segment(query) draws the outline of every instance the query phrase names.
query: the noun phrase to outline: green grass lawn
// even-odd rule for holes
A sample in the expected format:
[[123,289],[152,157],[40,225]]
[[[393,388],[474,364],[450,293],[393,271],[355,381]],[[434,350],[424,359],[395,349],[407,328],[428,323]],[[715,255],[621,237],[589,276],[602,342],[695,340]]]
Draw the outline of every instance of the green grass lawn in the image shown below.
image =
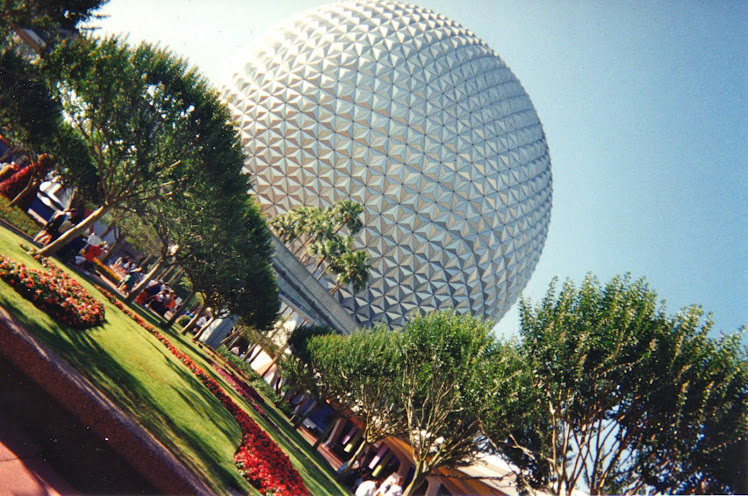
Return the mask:
[[41,226],[26,213],[17,207],[9,207],[10,200],[0,194],[0,217],[12,224],[18,229],[33,237],[40,231]]
[[[191,470],[202,478],[221,495],[231,487],[247,492],[253,492],[234,465],[233,458],[241,439],[240,429],[231,415],[202,383],[153,336],[105,299],[87,279],[72,273],[86,289],[106,306],[106,322],[101,326],[83,331],[71,329],[58,324],[19,295],[4,282],[0,280],[0,306],[4,307],[24,326],[85,376],[132,418],[149,431]],[[288,454],[313,495],[340,495],[348,493],[334,482],[330,468],[318,454],[312,452],[309,445],[291,426],[286,417],[268,402],[263,406],[273,423],[264,420],[217,374],[212,375],[223,387]],[[24,241],[5,229],[0,227],[0,253],[35,269],[43,268],[18,245]],[[213,373],[204,351],[175,331],[165,331],[165,335],[207,372]],[[141,310],[140,315],[157,326],[156,316]]]

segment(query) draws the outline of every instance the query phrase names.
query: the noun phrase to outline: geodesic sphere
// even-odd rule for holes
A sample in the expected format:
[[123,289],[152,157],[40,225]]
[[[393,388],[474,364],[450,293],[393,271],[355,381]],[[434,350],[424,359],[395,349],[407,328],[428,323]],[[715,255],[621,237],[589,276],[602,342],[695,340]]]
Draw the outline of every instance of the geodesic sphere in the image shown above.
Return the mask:
[[368,288],[356,292],[345,286],[335,295],[363,326],[381,321],[392,327],[404,325],[410,312],[450,308],[493,320],[500,318],[517,299],[536,266],[546,238],[551,209],[552,183],[549,152],[541,124],[530,100],[515,76],[491,48],[462,26],[434,12],[408,3],[348,1],[308,11],[273,30],[257,49],[226,95],[244,144],[256,194],[265,211],[272,217],[302,205],[325,207],[347,198],[364,205],[364,228],[357,238],[357,248],[365,247],[372,257]]

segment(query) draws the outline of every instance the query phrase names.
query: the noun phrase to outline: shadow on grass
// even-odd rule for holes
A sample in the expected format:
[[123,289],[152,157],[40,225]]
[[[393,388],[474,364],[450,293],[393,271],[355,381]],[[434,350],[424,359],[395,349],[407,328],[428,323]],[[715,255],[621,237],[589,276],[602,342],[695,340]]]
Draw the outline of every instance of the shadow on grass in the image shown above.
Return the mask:
[[[96,336],[102,328],[95,328],[83,331],[66,328],[58,325],[47,326],[31,317],[34,313],[24,304],[32,305],[24,300],[18,305],[0,292],[0,305],[7,309],[19,323],[95,384],[117,405],[155,436],[160,442],[192,471],[207,481],[221,481],[222,486],[246,488],[238,470],[218,463],[221,456],[215,449],[191,429],[177,424],[158,408],[159,400],[148,391],[143,382],[110,356],[96,341]],[[154,340],[147,340],[149,344],[156,348],[172,370],[177,372],[185,391],[178,391],[180,396],[188,400],[206,422],[212,422],[230,439],[234,439],[238,447],[240,440],[239,430],[232,418],[222,407],[220,403],[199,381],[190,371],[171,360],[166,349]],[[193,460],[176,441],[178,439],[201,455],[201,460]],[[233,433],[230,426],[234,422]]]

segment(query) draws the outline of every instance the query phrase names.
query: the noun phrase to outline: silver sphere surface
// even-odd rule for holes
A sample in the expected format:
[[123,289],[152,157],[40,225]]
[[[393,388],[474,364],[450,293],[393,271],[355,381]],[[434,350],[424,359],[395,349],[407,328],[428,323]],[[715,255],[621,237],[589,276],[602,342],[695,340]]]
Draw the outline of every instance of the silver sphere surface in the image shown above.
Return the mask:
[[423,7],[386,1],[347,1],[307,11],[273,30],[259,45],[224,96],[239,128],[256,194],[266,214],[273,216],[303,205],[324,207],[347,198],[364,205],[364,228],[357,238],[357,248],[365,247],[372,255],[369,286],[357,292],[345,286],[335,295],[363,326],[381,322],[391,327],[403,326],[411,312],[450,308],[491,320],[499,319],[517,299],[538,262],[547,235],[551,212],[552,180],[549,151],[541,124],[528,95],[512,72],[492,49],[461,25]]

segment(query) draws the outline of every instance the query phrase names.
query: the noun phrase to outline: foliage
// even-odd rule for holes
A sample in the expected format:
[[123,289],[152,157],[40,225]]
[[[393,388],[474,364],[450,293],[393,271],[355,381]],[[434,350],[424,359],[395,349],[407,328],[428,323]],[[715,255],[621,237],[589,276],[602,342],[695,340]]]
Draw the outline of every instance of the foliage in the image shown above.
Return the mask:
[[29,27],[46,38],[47,45],[51,47],[59,40],[64,30],[74,30],[78,24],[91,16],[93,11],[105,2],[98,0],[69,0],[57,2],[47,2],[16,0],[4,1],[0,25],[0,129],[16,150],[22,149],[31,154],[32,161],[38,153],[47,152],[54,156],[60,169],[71,166],[79,168],[88,161],[87,153],[81,149],[79,141],[62,118],[62,107],[54,97],[54,92],[39,70],[38,65],[28,55],[29,49],[21,44],[13,34]]
[[247,377],[252,388],[260,392],[265,397],[271,400],[275,406],[279,408],[287,417],[291,417],[293,413],[290,407],[262,377],[247,363],[229,351],[225,346],[221,346],[215,351],[218,353],[231,364],[234,369],[238,370]]
[[25,189],[30,182],[40,175],[44,175],[47,171],[43,170],[44,166],[44,162],[35,162],[16,173],[1,183],[0,184],[0,194],[11,200],[12,200]]
[[192,186],[216,176],[214,170],[222,170],[220,147],[238,148],[233,128],[227,123],[226,111],[218,101],[216,93],[196,71],[167,51],[144,43],[133,49],[116,38],[101,40],[79,37],[60,43],[54,51],[44,58],[43,73],[55,83],[67,119],[83,141],[92,161],[90,166],[81,169],[67,168],[66,175],[71,178],[95,176],[95,188],[80,190],[88,200],[101,206],[84,222],[44,249],[44,254],[53,253],[102,215],[112,209],[142,212],[151,202],[164,201],[186,193]]
[[324,396],[311,363],[312,359],[308,345],[311,339],[318,337],[336,334],[335,330],[327,326],[301,325],[294,329],[288,339],[288,345],[292,355],[289,359],[280,361],[279,366],[284,376],[292,386],[293,390],[297,392],[304,391],[319,400]]
[[19,142],[29,148],[42,151],[50,147],[58,129],[62,125],[61,112],[62,108],[54,99],[52,93],[34,65],[13,50],[0,46],[0,131],[12,142]]
[[[280,239],[291,246],[297,243],[296,255],[306,252],[306,257],[301,261],[306,262],[313,256],[319,259],[312,273],[317,272],[325,262],[326,266],[319,275],[319,279],[331,271],[337,283],[330,292],[334,295],[343,285],[352,284],[356,292],[367,285],[369,274],[369,253],[365,250],[353,250],[354,236],[359,233],[363,226],[360,216],[364,208],[359,204],[349,200],[345,200],[325,208],[302,206],[270,219],[269,225]],[[341,232],[344,228],[349,232],[345,237]]]
[[477,455],[485,449],[480,420],[474,406],[489,400],[485,395],[491,389],[483,387],[482,363],[496,353],[495,340],[490,332],[491,325],[470,316],[460,316],[453,312],[443,311],[414,317],[404,328],[399,343],[402,363],[397,390],[397,400],[405,413],[407,440],[412,448],[415,467],[414,479],[405,491],[408,496],[420,485],[424,477],[442,466],[458,466],[471,463]]
[[177,263],[182,266],[192,282],[194,289],[202,294],[207,305],[219,309],[224,309],[240,317],[245,325],[261,330],[270,329],[276,320],[280,302],[275,274],[270,263],[272,252],[270,234],[258,206],[253,198],[245,193],[234,196],[231,204],[228,197],[202,209],[199,218],[188,221],[194,228],[185,239],[176,255]]
[[73,328],[80,329],[86,329],[100,325],[105,321],[105,311],[103,305],[95,299],[79,284],[65,273],[43,259],[40,259],[48,272],[29,269],[24,265],[4,256],[0,256],[0,277],[20,294],[57,321]]
[[[93,12],[109,0],[67,0],[51,2],[28,0],[6,0],[3,5],[2,24],[5,30],[9,30],[21,28],[29,28],[37,30],[49,37],[54,36],[57,29],[66,30],[75,30],[79,24],[94,16]],[[6,35],[5,31],[0,31],[1,34]]]
[[306,350],[310,358],[309,364],[326,398],[336,406],[354,416],[362,424],[363,442],[352,455],[347,467],[351,467],[354,460],[370,446],[389,436],[402,435],[405,431],[403,406],[397,401],[396,391],[401,375],[401,357],[397,346],[400,335],[381,326],[372,330],[360,331],[347,336],[331,334],[311,338],[306,343]]
[[524,352],[534,379],[524,415],[508,439],[503,429],[487,429],[495,445],[501,449],[522,471],[518,476],[518,483],[566,494],[583,487],[591,493],[635,493],[653,489],[667,492],[723,490],[728,488],[718,471],[730,444],[745,437],[748,385],[744,354],[739,351],[737,336],[712,341],[707,335],[711,324],[700,325],[701,311],[691,307],[671,319],[644,280],[632,281],[629,275],[615,277],[604,286],[589,275],[579,289],[568,281],[557,295],[554,281],[544,299],[534,308],[526,300],[521,302],[521,328]]

